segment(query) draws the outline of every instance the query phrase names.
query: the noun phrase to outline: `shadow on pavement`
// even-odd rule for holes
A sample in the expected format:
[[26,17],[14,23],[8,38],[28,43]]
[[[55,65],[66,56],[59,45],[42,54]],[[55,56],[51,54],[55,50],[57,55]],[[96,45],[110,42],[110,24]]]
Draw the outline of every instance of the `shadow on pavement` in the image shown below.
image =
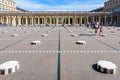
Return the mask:
[[95,36],[95,34],[79,34],[79,36]]
[[97,64],[93,64],[92,66],[93,70],[94,70],[100,73],[106,74],[107,73],[101,72],[101,71],[97,69]]

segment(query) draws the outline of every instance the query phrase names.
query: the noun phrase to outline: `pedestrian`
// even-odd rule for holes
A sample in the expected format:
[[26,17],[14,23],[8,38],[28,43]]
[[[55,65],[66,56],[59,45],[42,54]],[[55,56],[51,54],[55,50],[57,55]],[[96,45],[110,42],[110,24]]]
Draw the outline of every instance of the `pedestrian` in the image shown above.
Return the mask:
[[98,32],[99,26],[99,22],[98,21],[94,23],[95,31],[95,37]]
[[89,28],[89,23],[87,23],[87,28]]
[[101,24],[99,34],[100,35],[104,34],[103,33],[103,26]]

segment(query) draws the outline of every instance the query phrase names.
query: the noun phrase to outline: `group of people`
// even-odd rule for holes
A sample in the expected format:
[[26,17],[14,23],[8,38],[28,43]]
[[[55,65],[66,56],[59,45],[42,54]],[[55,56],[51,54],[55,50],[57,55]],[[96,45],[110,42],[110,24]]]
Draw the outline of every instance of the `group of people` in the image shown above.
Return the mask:
[[95,36],[98,32],[99,29],[99,35],[103,34],[103,26],[99,24],[101,23],[97,21],[96,20],[93,24],[93,28],[95,29]]

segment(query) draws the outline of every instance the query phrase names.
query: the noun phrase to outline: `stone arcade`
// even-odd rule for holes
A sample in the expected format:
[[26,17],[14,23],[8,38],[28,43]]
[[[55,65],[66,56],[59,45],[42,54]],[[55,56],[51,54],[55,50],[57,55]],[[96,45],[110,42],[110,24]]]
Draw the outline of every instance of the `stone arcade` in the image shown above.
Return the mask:
[[100,23],[103,25],[108,25],[112,23],[113,24],[119,24],[120,22],[120,15],[118,14],[114,14],[111,12],[88,12],[72,11],[51,11],[35,12],[18,12],[14,11],[12,12],[0,12],[0,22],[3,23],[15,26],[19,26],[22,25],[26,26],[41,25],[46,26],[44,25],[48,24],[52,26],[62,26],[64,23],[64,26],[69,25],[80,25],[90,23],[96,21],[102,22]]

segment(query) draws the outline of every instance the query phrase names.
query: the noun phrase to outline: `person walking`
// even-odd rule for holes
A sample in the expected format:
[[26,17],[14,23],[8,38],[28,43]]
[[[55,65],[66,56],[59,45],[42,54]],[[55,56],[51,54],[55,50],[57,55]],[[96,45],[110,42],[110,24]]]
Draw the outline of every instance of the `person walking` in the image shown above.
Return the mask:
[[95,37],[98,32],[99,26],[99,22],[98,21],[94,23],[95,31]]
[[99,34],[100,35],[104,34],[103,33],[103,26],[101,24]]

